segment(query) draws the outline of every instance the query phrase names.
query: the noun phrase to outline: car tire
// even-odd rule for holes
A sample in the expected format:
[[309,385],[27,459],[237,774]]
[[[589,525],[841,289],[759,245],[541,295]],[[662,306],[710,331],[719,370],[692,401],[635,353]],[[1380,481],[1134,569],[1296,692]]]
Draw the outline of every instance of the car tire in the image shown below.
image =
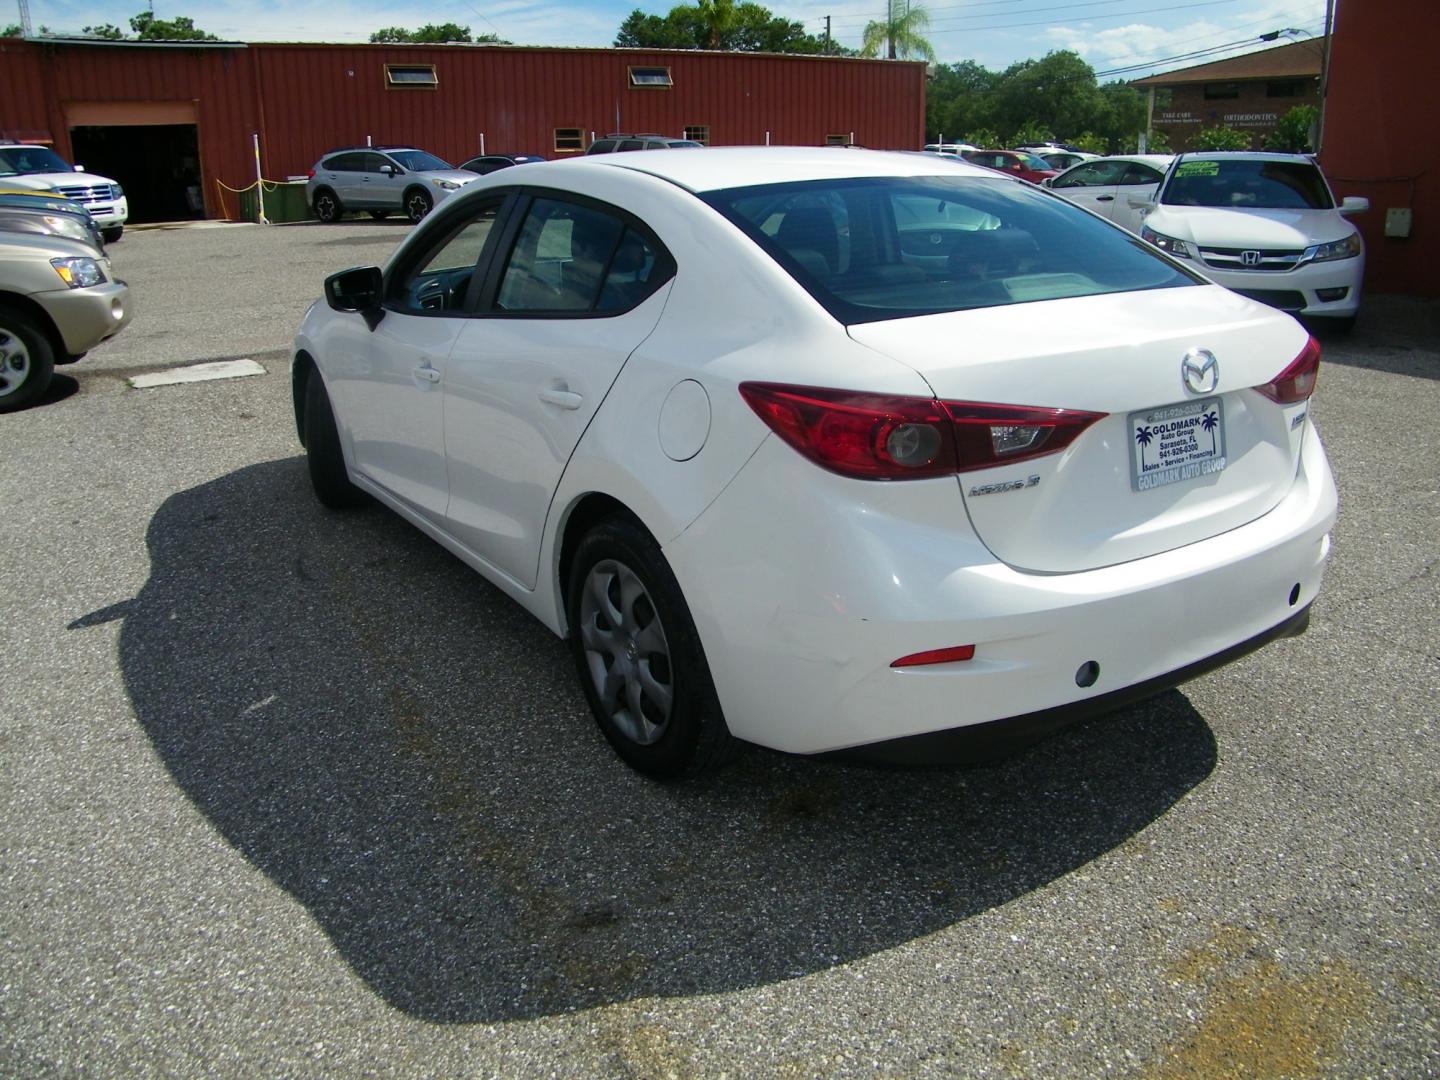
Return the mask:
[[390,215],[390,210],[386,209],[373,209],[368,212],[371,218],[378,221],[380,220],[384,220]]
[[26,407],[43,395],[51,383],[54,369],[54,353],[46,336],[28,317],[7,309],[0,309],[0,412],[10,412]]
[[601,521],[584,536],[572,561],[567,598],[571,648],[583,691],[604,736],[622,759],[642,773],[659,780],[675,780],[712,772],[733,757],[738,745],[727,729],[696,628],[676,578],[654,539],[632,519],[618,514]]
[[342,203],[331,189],[322,187],[317,190],[314,197],[312,208],[316,218],[323,223],[335,223],[341,220],[345,211]]
[[124,226],[115,226],[102,229],[102,236],[105,243],[108,244],[114,243],[119,241],[123,235],[124,231]]
[[309,473],[316,498],[329,509],[343,509],[358,504],[364,495],[349,479],[332,407],[319,370],[312,370],[306,382],[305,395],[305,443]]
[[427,192],[420,188],[412,188],[405,193],[404,200],[405,213],[411,222],[417,224],[428,214],[433,207],[433,200]]

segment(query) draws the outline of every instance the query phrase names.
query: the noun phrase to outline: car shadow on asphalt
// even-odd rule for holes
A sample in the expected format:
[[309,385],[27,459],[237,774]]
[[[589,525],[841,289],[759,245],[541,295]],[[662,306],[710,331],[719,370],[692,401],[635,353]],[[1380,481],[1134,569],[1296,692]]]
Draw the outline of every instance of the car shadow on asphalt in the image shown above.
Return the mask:
[[627,770],[609,750],[586,712],[564,644],[447,553],[378,505],[334,515],[313,502],[302,458],[251,466],[168,498],[147,529],[151,576],[136,598],[74,620],[72,628],[123,619],[118,655],[135,714],[178,787],[244,857],[301,902],[355,972],[389,1004],[428,1021],[450,1023],[530,1018],[626,1000],[723,992],[814,973],[921,937],[1015,899],[1127,843],[1211,773],[1217,757],[1212,730],[1179,692],[1069,730],[1010,760],[982,768],[897,772],[749,751],[720,775],[691,785],[661,786]]

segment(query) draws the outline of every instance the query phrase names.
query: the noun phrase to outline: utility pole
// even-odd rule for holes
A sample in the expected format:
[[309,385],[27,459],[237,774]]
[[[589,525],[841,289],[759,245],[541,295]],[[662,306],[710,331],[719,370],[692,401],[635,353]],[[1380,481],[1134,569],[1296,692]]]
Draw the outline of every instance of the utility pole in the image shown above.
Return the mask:
[[[825,54],[829,54],[832,50],[831,25],[831,15],[826,15],[825,20],[824,47]],[[22,5],[26,0],[21,0]]]
[[20,23],[22,30],[22,36],[27,39],[33,36],[33,30],[29,7],[28,0],[18,0]]

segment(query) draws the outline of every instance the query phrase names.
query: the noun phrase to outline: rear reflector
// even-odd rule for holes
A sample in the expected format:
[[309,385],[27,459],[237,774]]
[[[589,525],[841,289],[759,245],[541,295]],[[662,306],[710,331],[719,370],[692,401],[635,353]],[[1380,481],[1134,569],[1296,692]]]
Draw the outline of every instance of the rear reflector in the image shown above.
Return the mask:
[[746,402],[773,431],[808,459],[829,470],[852,478],[886,480],[930,478],[997,466],[1059,452],[1104,414],[1061,409],[968,402],[944,402],[928,397],[871,394],[826,388],[747,382],[738,387]]
[[893,661],[890,667],[899,668],[972,660],[975,652],[975,645],[961,645],[912,654]]
[[1311,336],[1299,356],[1269,383],[1255,387],[1257,391],[1278,404],[1284,405],[1295,404],[1308,399],[1314,392],[1318,378],[1318,370],[1321,358],[1321,348]]

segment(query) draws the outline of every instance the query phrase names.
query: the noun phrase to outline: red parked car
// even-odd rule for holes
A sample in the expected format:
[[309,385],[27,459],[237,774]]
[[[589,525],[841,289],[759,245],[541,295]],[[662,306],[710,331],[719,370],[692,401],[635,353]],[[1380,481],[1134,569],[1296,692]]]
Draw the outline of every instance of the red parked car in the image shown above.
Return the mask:
[[1051,168],[1048,163],[1037,155],[1027,151],[1009,150],[977,150],[973,151],[962,151],[961,156],[967,161],[1036,183],[1046,178],[1058,175],[1058,170]]

